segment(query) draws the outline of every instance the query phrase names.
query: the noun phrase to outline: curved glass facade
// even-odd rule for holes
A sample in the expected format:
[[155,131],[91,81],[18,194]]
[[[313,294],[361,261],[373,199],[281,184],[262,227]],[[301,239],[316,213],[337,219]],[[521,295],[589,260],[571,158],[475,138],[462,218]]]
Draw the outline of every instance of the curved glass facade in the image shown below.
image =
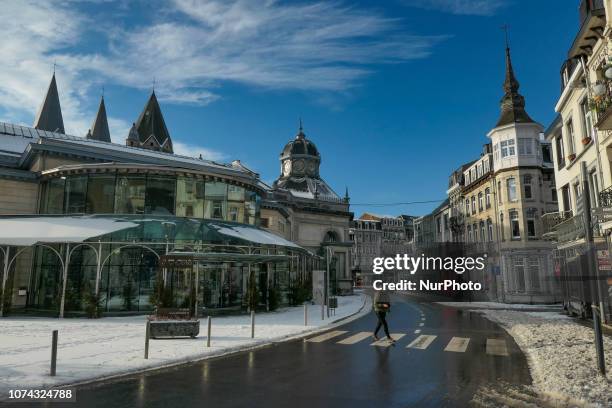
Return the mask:
[[150,174],[138,174],[122,173],[110,174],[101,174],[69,175],[65,177],[48,179],[43,184],[43,192],[40,209],[40,214],[118,214],[122,215],[147,214],[230,221],[258,226],[260,197],[258,193],[244,187],[221,181],[210,181],[194,177]]

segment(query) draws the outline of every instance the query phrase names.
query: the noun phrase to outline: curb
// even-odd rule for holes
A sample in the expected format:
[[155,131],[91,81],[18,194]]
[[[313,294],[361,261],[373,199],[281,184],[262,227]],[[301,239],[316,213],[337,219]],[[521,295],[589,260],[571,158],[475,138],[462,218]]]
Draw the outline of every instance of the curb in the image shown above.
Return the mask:
[[[221,349],[208,355],[191,359],[183,359],[152,367],[140,368],[120,373],[74,382],[59,384],[50,387],[50,389],[62,389],[89,385],[97,383],[110,382],[133,376],[147,372],[152,372],[200,363],[202,361],[228,357],[245,352],[253,351],[283,343],[300,339],[304,339],[310,336],[329,330],[357,319],[365,315],[367,310],[365,307],[369,302],[370,296],[362,292],[364,300],[360,308],[355,312],[347,316],[333,320],[329,324],[294,334],[288,335],[274,340],[260,341],[250,345]],[[7,401],[0,398],[0,402]]]

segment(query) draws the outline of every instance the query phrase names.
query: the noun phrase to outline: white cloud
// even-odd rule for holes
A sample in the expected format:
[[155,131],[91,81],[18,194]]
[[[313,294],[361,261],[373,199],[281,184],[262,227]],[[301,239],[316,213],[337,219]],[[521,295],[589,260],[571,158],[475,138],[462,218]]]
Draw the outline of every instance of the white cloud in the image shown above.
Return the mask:
[[173,147],[174,153],[181,155],[192,157],[198,157],[201,155],[203,159],[214,161],[221,161],[225,160],[229,157],[223,153],[217,151],[200,146],[181,142],[179,141],[173,143]]
[[[3,57],[3,67],[0,71],[0,115],[13,121],[31,122],[46,90],[54,60],[58,65],[58,83],[66,130],[71,134],[84,135],[94,117],[100,86],[105,83],[145,91],[151,88],[152,79],[156,79],[156,92],[162,102],[203,106],[223,97],[223,84],[229,82],[271,89],[287,89],[314,92],[317,98],[346,93],[380,64],[395,63],[427,57],[441,37],[410,34],[398,19],[386,17],[379,12],[351,6],[344,2],[280,2],[272,0],[171,0],[158,6],[158,13],[143,13],[137,7],[146,7],[144,3],[108,2],[95,16],[86,10],[91,5],[68,0],[7,0],[0,9],[1,35],[0,53]],[[122,143],[133,118],[109,117],[112,139]],[[199,147],[204,156],[219,157],[219,153]],[[191,156],[193,147],[175,142],[177,149],[184,147]]]
[[449,13],[461,15],[470,15],[489,16],[493,15],[502,8],[508,6],[510,0],[404,0],[403,3],[409,6],[417,7],[427,9],[438,10]]

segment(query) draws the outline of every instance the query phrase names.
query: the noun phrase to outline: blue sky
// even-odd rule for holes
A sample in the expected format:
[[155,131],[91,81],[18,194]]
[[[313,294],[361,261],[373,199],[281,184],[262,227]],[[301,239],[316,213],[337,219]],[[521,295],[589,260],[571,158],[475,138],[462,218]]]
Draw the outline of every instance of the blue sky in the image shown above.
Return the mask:
[[[0,120],[30,125],[48,84],[54,60],[67,133],[84,135],[93,118],[103,86],[113,140],[121,141],[145,104],[153,81],[177,152],[226,161],[240,159],[271,182],[280,174],[278,156],[285,143],[296,135],[299,117],[303,117],[305,132],[317,145],[322,155],[322,176],[341,195],[347,185],[354,203],[383,203],[445,199],[448,174],[462,163],[478,157],[487,134],[498,118],[504,71],[504,41],[500,25],[509,24],[513,62],[530,115],[546,127],[554,117],[554,105],[559,95],[559,69],[578,29],[577,0],[403,0],[335,2],[251,0],[202,1],[182,0],[145,2],[129,1],[5,1],[0,11],[3,62],[0,72]],[[423,214],[435,207],[436,203],[393,207],[352,206],[357,215],[366,210],[391,214]]]

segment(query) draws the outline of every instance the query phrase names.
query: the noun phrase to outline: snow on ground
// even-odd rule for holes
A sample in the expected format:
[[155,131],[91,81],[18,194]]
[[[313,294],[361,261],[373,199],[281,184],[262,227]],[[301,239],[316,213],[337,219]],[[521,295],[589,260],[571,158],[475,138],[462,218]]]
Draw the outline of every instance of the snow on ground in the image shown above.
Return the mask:
[[512,310],[556,310],[561,311],[562,309],[561,305],[540,304],[542,305],[534,304],[510,304],[494,302],[488,302],[482,301],[480,302],[436,302],[439,304],[456,308],[479,309],[489,309]]
[[[598,374],[593,329],[580,324],[574,319],[555,312],[514,311],[498,310],[478,310],[487,318],[499,324],[509,332],[526,355],[536,390],[543,394],[564,396],[584,401],[598,407],[612,407],[612,375],[608,374],[607,379]],[[612,371],[612,338],[604,336],[604,346],[608,372]]]
[[[338,308],[335,316],[321,321],[321,306],[308,305],[308,326],[304,326],[303,307],[285,308],[275,312],[256,314],[255,339],[250,339],[250,315],[219,317],[212,317],[211,348],[206,348],[206,318],[201,319],[199,336],[195,339],[183,338],[150,341],[149,360],[144,360],[145,316],[109,317],[94,320],[82,318],[69,319],[12,317],[0,319],[0,400],[5,397],[8,389],[46,387],[76,383],[159,367],[192,361],[285,340],[297,336],[323,330],[339,320],[358,313],[360,315],[369,312],[370,299],[364,293],[351,296],[338,297]],[[51,334],[56,328],[59,333],[56,377],[49,377]]]

